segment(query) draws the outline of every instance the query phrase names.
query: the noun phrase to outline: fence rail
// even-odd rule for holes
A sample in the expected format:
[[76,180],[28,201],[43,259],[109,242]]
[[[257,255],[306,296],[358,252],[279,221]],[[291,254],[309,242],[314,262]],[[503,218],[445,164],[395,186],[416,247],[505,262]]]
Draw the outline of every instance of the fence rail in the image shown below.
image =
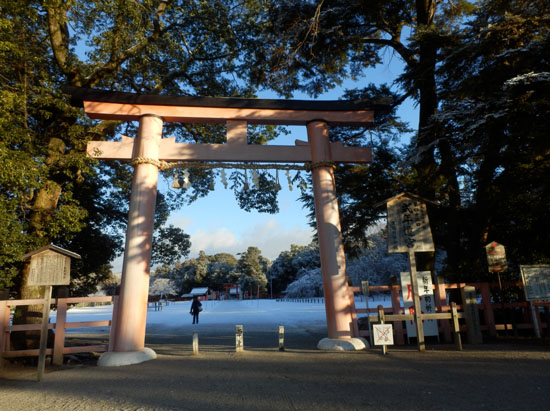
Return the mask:
[[[113,320],[93,321],[67,322],[67,317],[68,305],[85,303],[89,304],[100,303],[113,303],[113,312],[116,312],[118,297],[73,297],[71,298],[64,298],[52,299],[52,305],[55,305],[57,310],[56,322],[48,324],[48,329],[55,329],[55,335],[53,348],[47,348],[46,355],[52,355],[52,363],[55,365],[63,365],[63,354],[69,354],[91,352],[102,352],[110,350],[109,344],[90,345],[82,346],[65,346],[65,338],[66,330],[72,328],[104,327],[109,326],[113,332],[114,327]],[[32,305],[44,305],[45,299],[28,299],[24,300],[0,300],[0,359],[27,356],[39,356],[39,349],[15,350],[10,350],[10,336],[11,332],[20,331],[41,330],[41,324],[20,324],[12,325],[10,317],[12,307]],[[113,340],[109,338],[110,343]]]
[[[480,328],[490,336],[495,337],[499,331],[535,330],[531,316],[528,302],[524,301],[503,303],[495,302],[491,290],[499,289],[499,283],[476,282],[474,283],[456,283],[452,284],[440,283],[433,285],[436,314],[429,314],[432,316],[441,313],[450,313],[452,307],[447,303],[448,295],[454,291],[458,291],[465,286],[471,286],[475,287],[479,302],[477,305],[482,321]],[[391,296],[392,307],[384,308],[384,312],[394,316],[403,315],[404,309],[401,305],[401,286],[397,285],[390,286],[369,286],[370,294],[377,293]],[[540,310],[535,310],[539,330],[546,329],[547,335],[550,330],[550,316],[548,312],[550,302],[544,301],[534,301],[535,307],[543,307],[545,314],[543,320]],[[438,319],[438,331],[445,342],[451,342],[451,326],[448,320]],[[405,344],[406,331],[401,321],[395,320],[394,325],[394,336],[396,344]],[[356,302],[353,307],[354,315],[363,314],[368,314],[373,321],[378,317],[370,316],[377,313],[377,308],[358,308]],[[495,313],[501,314],[499,320],[506,319],[507,313],[499,313],[508,309],[521,311],[521,321],[516,321],[516,311],[508,321],[497,323]],[[520,291],[524,288],[522,282],[508,282],[502,284],[505,289],[515,287]],[[355,294],[361,294],[361,287],[350,287],[350,291]],[[368,330],[359,329],[359,335],[366,337],[370,335]],[[468,331],[466,324],[460,323],[460,331]],[[458,309],[462,310],[464,305],[457,305]]]

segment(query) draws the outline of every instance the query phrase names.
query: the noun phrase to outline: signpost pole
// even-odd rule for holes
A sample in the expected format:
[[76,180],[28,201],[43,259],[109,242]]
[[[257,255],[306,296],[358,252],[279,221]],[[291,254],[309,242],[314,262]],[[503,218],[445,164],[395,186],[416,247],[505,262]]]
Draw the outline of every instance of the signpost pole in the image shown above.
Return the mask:
[[[382,305],[378,305],[378,311],[379,323],[383,325],[384,323],[385,325],[385,315],[384,310]],[[388,345],[384,344],[382,346],[382,351],[383,355],[386,355],[387,353],[387,346]]]
[[501,299],[501,306],[504,324],[504,333],[506,337],[508,334],[508,312],[506,308],[504,303],[505,301],[505,295],[502,286],[500,271],[499,273],[498,271],[499,288]]
[[52,286],[49,285],[44,287],[44,300],[42,318],[42,324],[40,338],[40,345],[39,354],[38,365],[37,382],[42,380],[45,368],[46,351],[47,347],[48,332],[49,318],[51,299]]
[[410,249],[408,253],[409,259],[410,270],[411,280],[412,294],[414,309],[414,316],[417,335],[417,343],[419,351],[425,351],[425,345],[424,332],[421,315],[421,306],[420,299],[418,293],[418,282],[415,257],[414,250]]
[[369,338],[371,346],[373,346],[373,332],[372,325],[370,319],[370,315],[368,303],[369,289],[369,282],[367,281],[362,281],[362,291],[365,298],[366,303],[367,319],[367,323],[369,331]]

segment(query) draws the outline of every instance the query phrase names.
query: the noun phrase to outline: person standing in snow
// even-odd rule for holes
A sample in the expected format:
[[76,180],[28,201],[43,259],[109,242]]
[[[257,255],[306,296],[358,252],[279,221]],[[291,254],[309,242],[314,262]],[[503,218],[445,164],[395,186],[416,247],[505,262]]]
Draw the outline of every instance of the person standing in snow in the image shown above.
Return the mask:
[[197,296],[195,295],[193,298],[190,311],[190,314],[193,315],[193,323],[191,324],[199,323],[199,312],[202,311],[202,305]]

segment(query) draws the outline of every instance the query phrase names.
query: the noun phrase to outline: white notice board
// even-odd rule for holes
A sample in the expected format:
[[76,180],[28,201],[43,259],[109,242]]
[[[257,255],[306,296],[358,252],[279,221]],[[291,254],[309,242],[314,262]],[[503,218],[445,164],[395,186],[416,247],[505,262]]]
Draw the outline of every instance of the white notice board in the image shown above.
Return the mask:
[[536,300],[550,299],[550,265],[522,265],[520,267],[525,291],[526,299],[531,301]]
[[[420,297],[421,307],[422,313],[427,314],[435,313],[435,299],[433,293],[431,274],[428,270],[421,272],[417,272],[417,276],[418,288],[417,292]],[[414,307],[412,295],[412,288],[409,272],[401,272],[401,276],[402,296],[405,314],[414,314]],[[438,336],[438,325],[436,320],[423,320],[424,336]],[[416,328],[414,320],[405,321],[408,337],[416,337]]]
[[393,336],[393,329],[392,324],[374,324],[373,327],[374,341],[374,345],[394,345]]
[[36,286],[53,285],[70,285],[70,265],[71,261],[70,257],[49,250],[32,256],[30,263],[30,273],[28,279],[28,285]]

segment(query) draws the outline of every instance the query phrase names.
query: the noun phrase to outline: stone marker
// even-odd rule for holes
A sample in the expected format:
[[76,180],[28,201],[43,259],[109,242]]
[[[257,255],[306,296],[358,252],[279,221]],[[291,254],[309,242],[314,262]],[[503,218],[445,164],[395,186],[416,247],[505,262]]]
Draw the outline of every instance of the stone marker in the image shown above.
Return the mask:
[[236,325],[236,352],[240,352],[244,351],[243,331],[243,326],[241,325]]

